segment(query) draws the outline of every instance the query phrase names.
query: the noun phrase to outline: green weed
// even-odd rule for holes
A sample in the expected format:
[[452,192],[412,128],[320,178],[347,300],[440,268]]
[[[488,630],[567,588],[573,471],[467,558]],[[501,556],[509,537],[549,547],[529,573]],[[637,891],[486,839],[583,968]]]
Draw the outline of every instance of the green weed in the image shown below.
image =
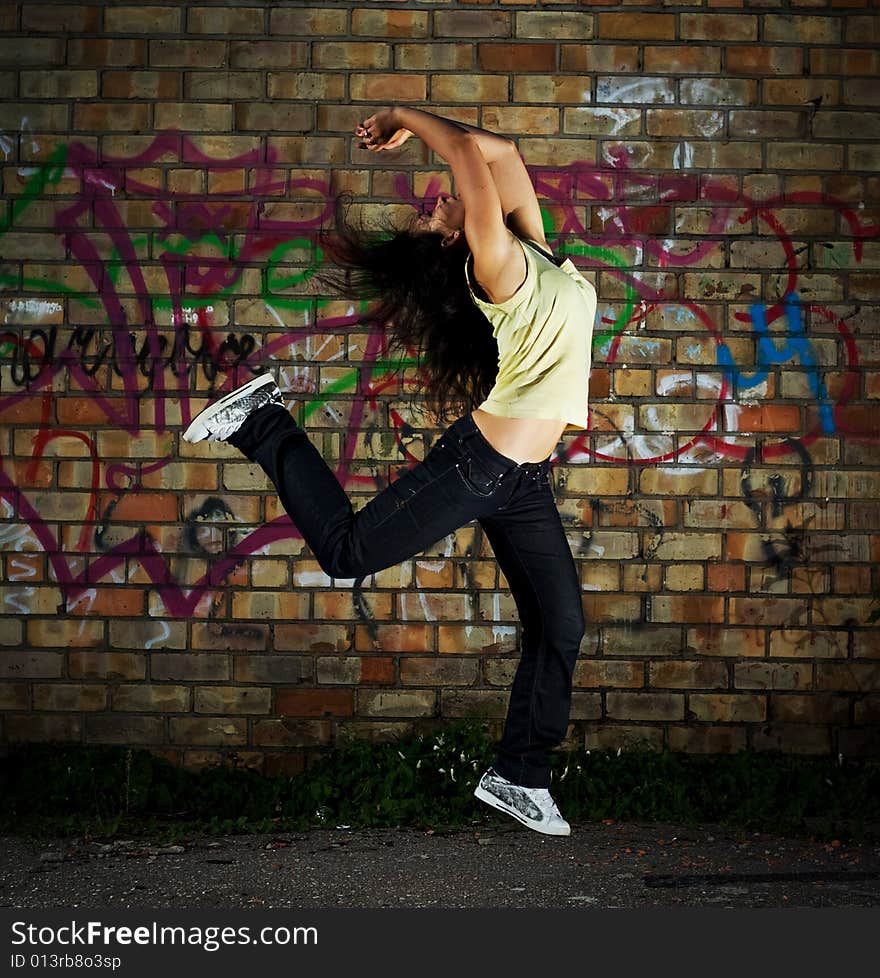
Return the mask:
[[[167,843],[201,835],[304,830],[345,824],[353,828],[408,826],[443,831],[486,825],[486,819],[501,819],[475,802],[471,792],[494,752],[484,724],[466,720],[429,734],[409,735],[381,745],[350,737],[295,777],[268,777],[230,762],[196,772],[181,769],[143,749],[61,744],[14,744],[0,761],[0,831],[18,835],[110,837],[140,834]],[[625,751],[568,751],[554,755],[552,793],[571,821],[625,820],[646,822],[719,823],[735,830],[859,839],[872,834],[880,823],[880,759],[836,761],[832,759],[746,751],[731,755],[691,755],[637,748]]]

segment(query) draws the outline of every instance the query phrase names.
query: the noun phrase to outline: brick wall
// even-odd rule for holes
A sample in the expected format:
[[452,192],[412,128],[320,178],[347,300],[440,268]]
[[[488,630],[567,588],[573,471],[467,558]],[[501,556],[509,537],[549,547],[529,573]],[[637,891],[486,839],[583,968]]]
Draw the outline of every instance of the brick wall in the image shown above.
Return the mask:
[[312,286],[331,195],[345,189],[369,211],[391,205],[401,211],[448,184],[444,170],[414,139],[396,154],[369,155],[355,146],[350,130],[371,108],[399,99],[513,135],[525,156],[555,235],[599,289],[589,432],[562,440],[553,483],[581,575],[588,627],[575,680],[570,742],[608,748],[641,740],[686,751],[730,752],[746,747],[818,753],[878,750],[879,626],[870,624],[880,560],[880,431],[878,22],[875,4],[860,0],[602,2],[170,3],[4,2],[0,8],[0,330],[0,604],[0,743],[55,739],[143,746],[195,767],[232,753],[265,771],[291,771],[349,730],[375,739],[467,715],[501,719],[516,658],[519,625],[508,589],[476,524],[465,527],[415,559],[357,583],[325,578],[258,471],[229,447],[182,444],[180,429],[217,389],[265,366],[275,370],[316,443],[354,497],[364,500],[422,454],[435,436],[404,397],[411,375],[390,373],[380,339],[358,326],[357,310]]

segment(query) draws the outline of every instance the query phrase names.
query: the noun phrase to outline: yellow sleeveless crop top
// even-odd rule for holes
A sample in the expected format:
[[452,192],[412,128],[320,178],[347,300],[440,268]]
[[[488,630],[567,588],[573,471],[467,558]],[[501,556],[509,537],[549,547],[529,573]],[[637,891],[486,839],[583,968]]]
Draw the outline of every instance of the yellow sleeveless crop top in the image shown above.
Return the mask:
[[491,414],[514,418],[554,419],[567,422],[566,428],[588,428],[588,390],[594,320],[597,308],[597,298],[594,286],[579,273],[570,258],[558,266],[533,244],[521,242],[527,265],[526,278],[515,294],[500,304],[487,302],[475,295],[470,268],[471,256],[466,260],[465,273],[471,296],[492,326],[499,350],[499,369],[495,384],[479,408]]

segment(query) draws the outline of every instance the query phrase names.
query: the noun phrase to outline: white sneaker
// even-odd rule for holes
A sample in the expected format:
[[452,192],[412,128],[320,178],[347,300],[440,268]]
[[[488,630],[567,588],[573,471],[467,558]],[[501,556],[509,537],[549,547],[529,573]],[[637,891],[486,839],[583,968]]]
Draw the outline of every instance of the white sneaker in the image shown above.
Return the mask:
[[547,788],[531,788],[514,784],[503,777],[490,767],[483,775],[474,793],[477,798],[495,808],[512,816],[530,828],[544,834],[560,836],[570,836],[570,825],[561,815]]
[[245,384],[215,401],[196,416],[183,435],[185,441],[195,443],[203,440],[216,441],[224,441],[237,430],[248,416],[259,408],[271,404],[285,406],[281,394],[271,374],[263,374],[255,377]]

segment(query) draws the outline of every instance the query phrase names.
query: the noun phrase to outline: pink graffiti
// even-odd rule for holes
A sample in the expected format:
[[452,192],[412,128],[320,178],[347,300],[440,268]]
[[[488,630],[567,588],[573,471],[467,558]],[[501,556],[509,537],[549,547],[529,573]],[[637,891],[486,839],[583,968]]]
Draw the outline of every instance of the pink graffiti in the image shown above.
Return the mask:
[[[53,380],[65,370],[112,424],[137,437],[141,432],[136,355],[125,305],[96,239],[103,234],[135,289],[138,312],[150,356],[160,362],[162,351],[149,291],[132,232],[126,227],[117,196],[153,200],[152,212],[161,224],[156,240],[170,245],[173,234],[212,238],[228,251],[207,257],[182,255],[166,249],[161,259],[172,307],[172,325],[183,323],[187,290],[206,298],[236,287],[245,269],[295,237],[312,241],[333,213],[330,187],[319,180],[291,178],[277,169],[277,155],[270,146],[263,157],[259,149],[226,160],[209,157],[183,135],[167,132],[136,157],[99,160],[90,149],[76,142],[69,147],[67,166],[81,180],[82,194],[74,203],[61,206],[54,220],[70,252],[94,284],[120,355],[122,396],[110,399],[69,350],[62,351],[25,390],[0,399],[0,413],[12,412],[28,398],[42,397],[41,419],[26,480],[31,485],[36,467],[52,440],[70,436],[87,446],[91,477],[87,510],[76,546],[84,552],[98,511],[101,465],[93,439],[81,430],[50,427]],[[861,260],[863,241],[878,237],[880,227],[866,225],[845,202],[827,195],[795,194],[759,201],[746,198],[723,183],[688,175],[650,175],[629,170],[623,149],[611,166],[533,167],[530,171],[540,197],[552,204],[559,235],[590,248],[620,248],[636,244],[659,268],[695,266],[715,244],[700,240],[680,255],[649,231],[654,209],[680,202],[705,202],[713,207],[709,234],[723,235],[734,213],[762,221],[785,249],[788,276],[786,295],[797,289],[798,268],[793,242],[776,213],[781,206],[819,204],[836,209],[849,228],[855,261]],[[300,535],[285,516],[256,530],[219,558],[194,585],[181,586],[153,539],[141,533],[101,554],[84,570],[74,572],[52,529],[3,465],[0,469],[0,494],[31,530],[48,557],[54,577],[71,608],[88,589],[130,558],[136,556],[170,615],[186,617],[250,555],[278,541]],[[336,478],[344,485],[372,484],[373,479],[350,472],[365,414],[394,380],[376,374],[375,364],[386,351],[382,335],[369,335]],[[162,191],[139,178],[138,172],[149,164],[167,160],[201,164],[212,174],[247,168],[255,177],[249,190],[220,190],[207,200],[204,194]],[[716,345],[722,342],[720,329],[697,303],[666,295],[627,270],[603,265],[601,258],[577,257],[578,263],[619,277],[640,298],[626,329],[634,329],[654,310],[676,303],[700,323]],[[724,380],[715,405],[708,404],[705,428],[673,453],[632,460],[645,465],[672,460],[699,444],[731,458],[744,458],[750,448],[714,435],[718,412],[731,391]],[[354,330],[358,321],[355,315],[323,318],[280,337],[241,362],[242,369],[256,368],[301,337]],[[855,342],[844,321],[831,310],[816,304],[804,307],[836,326],[847,354],[846,380],[835,405],[841,410],[857,392],[858,360]],[[159,370],[154,399],[156,432],[166,431],[165,396],[179,398],[184,425],[192,416],[185,364],[179,362],[176,386],[166,390],[164,372]],[[116,462],[104,467],[105,488],[117,493],[140,489],[138,479],[168,464],[168,458],[142,467]],[[264,212],[270,200],[307,192],[322,203],[313,216],[294,221],[269,218]],[[580,217],[586,201],[605,201],[616,209],[615,220],[598,235],[584,227]],[[612,461],[619,459],[591,448],[588,433],[571,440],[567,452]],[[209,317],[201,308],[197,318],[201,337],[211,350],[219,349]],[[416,207],[421,205],[405,174],[394,182],[399,199]],[[416,461],[402,441],[403,417],[391,410],[402,459]],[[876,433],[847,425],[839,409],[839,429],[856,438],[876,438]],[[241,370],[229,370],[218,391],[229,389],[244,378]],[[609,344],[608,363],[619,360],[620,333]],[[764,447],[765,459],[791,450],[783,443]],[[767,309],[768,323],[783,314],[782,300]],[[423,198],[436,197],[441,182],[432,178]],[[815,428],[798,439],[806,445],[820,436]],[[231,246],[233,234],[244,242],[234,255]]]
[[[738,220],[745,224],[754,217],[766,224],[783,248],[788,277],[782,297],[766,310],[768,324],[783,317],[785,298],[797,291],[798,276],[797,257],[792,238],[774,211],[783,206],[821,205],[833,208],[850,229],[854,261],[861,261],[864,240],[880,237],[880,225],[863,224],[857,212],[844,201],[831,195],[809,192],[788,193],[758,200],[742,194],[720,181],[688,175],[653,175],[629,171],[625,153],[617,154],[612,171],[578,163],[555,169],[536,167],[529,169],[539,196],[551,200],[562,219],[557,232],[594,248],[637,245],[656,261],[656,268],[694,266],[716,246],[714,241],[697,242],[688,252],[673,254],[664,241],[658,240],[639,226],[640,206],[625,203],[632,198],[668,203],[706,201],[714,204],[707,235],[722,235],[734,212],[743,210]],[[601,259],[574,259],[585,267],[596,267],[627,282],[641,300],[627,326],[634,329],[659,307],[675,304],[684,309],[705,328],[716,347],[723,342],[721,332],[706,310],[694,302],[667,295],[623,270],[604,265]],[[866,429],[848,421],[843,409],[858,391],[859,367],[856,343],[845,321],[822,304],[806,304],[804,308],[834,325],[842,339],[846,356],[845,383],[835,402],[836,430],[863,441],[879,441],[875,425]],[[715,435],[719,412],[730,394],[730,383],[723,377],[715,404],[708,407],[703,430],[670,452],[627,459],[634,464],[649,465],[678,460],[700,444],[723,456],[741,460],[748,455],[750,447]],[[619,203],[616,226],[606,227],[601,237],[591,234],[578,215],[584,200],[607,200]],[[588,434],[571,439],[567,451],[569,458],[580,454],[604,461],[620,461],[620,457],[592,448]],[[782,442],[763,447],[764,459],[778,458],[791,452],[789,444]],[[811,430],[797,439],[805,447],[823,436],[818,422]],[[609,365],[617,361],[622,332],[613,339],[607,359]],[[734,318],[748,324],[748,315],[737,311]]]

